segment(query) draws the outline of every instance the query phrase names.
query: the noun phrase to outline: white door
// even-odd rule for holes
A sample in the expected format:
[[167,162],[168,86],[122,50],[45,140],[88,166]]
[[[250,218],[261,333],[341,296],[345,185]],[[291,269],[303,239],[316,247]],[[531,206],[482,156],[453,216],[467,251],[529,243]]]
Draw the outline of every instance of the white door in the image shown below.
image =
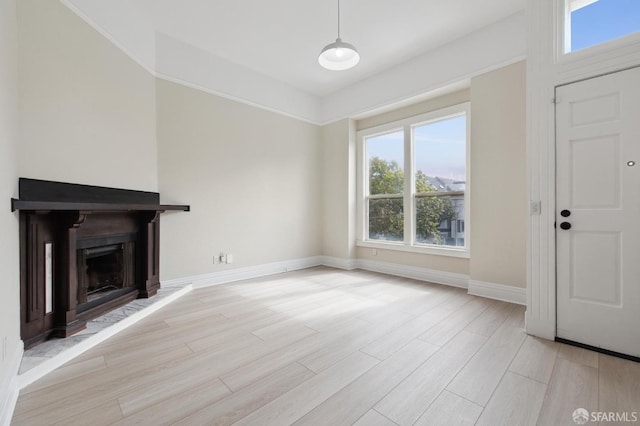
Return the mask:
[[566,339],[638,357],[640,356],[640,67],[556,88],[556,207],[557,277],[557,336]]

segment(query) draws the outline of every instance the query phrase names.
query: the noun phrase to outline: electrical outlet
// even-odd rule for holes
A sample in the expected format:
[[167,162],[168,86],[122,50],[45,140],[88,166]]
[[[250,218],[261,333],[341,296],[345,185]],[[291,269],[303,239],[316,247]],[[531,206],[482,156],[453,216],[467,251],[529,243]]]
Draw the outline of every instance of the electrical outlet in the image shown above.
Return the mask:
[[214,255],[213,258],[213,262],[212,262],[214,265],[219,263],[219,257],[218,255]]
[[233,255],[231,254],[226,254],[225,259],[225,263],[230,264],[234,263],[233,262]]
[[373,248],[372,247],[371,252],[372,256],[377,256],[377,249]]

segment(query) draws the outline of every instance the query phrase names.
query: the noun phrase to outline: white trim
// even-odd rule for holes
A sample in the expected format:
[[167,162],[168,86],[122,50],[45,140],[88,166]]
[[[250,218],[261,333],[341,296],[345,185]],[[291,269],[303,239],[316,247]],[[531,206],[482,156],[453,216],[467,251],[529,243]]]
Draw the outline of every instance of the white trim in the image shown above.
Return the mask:
[[569,0],[569,7],[571,12],[578,10],[591,4],[599,0]]
[[555,299],[555,233],[553,227],[555,216],[555,188],[554,103],[554,76],[556,51],[560,44],[554,44],[560,36],[556,19],[560,19],[557,15],[558,0],[528,0],[527,5],[527,97],[527,160],[530,202],[540,202],[540,213],[531,214],[528,224],[527,265],[527,308],[525,318],[527,333],[550,339],[555,337],[556,316]]
[[[360,120],[396,110],[419,103],[438,98],[457,92],[464,90],[469,90],[471,86],[471,78],[488,72],[493,71],[526,59],[525,55],[521,55],[521,57],[515,58],[504,63],[497,64],[489,69],[481,73],[475,73],[464,78],[446,82],[434,89],[405,98],[395,99],[379,105],[371,107],[363,111],[355,112],[348,117],[356,120]],[[343,119],[346,117],[341,117],[322,124],[329,124]]]
[[325,266],[345,270],[359,269],[439,284],[452,286],[465,289],[469,288],[469,294],[519,304],[526,304],[525,289],[504,285],[471,280],[468,275],[419,267],[362,259],[353,259],[328,256],[317,256],[288,261],[278,262],[237,269],[164,281],[162,283],[163,287],[187,283],[197,288],[219,285],[254,278],[258,278],[316,266]]
[[554,85],[560,85],[570,83],[637,66],[640,62],[640,32],[591,47],[568,53],[559,57],[555,66]]
[[135,313],[79,343],[71,348],[62,352],[61,353],[18,376],[18,382],[20,390],[69,361],[134,324],[191,291],[192,286],[185,286],[183,289],[179,290],[144,309]]
[[195,288],[200,288],[267,276],[323,265],[323,256],[315,256],[304,258],[258,265],[254,266],[239,268],[187,277],[164,281],[162,281],[162,286],[168,286],[186,283],[190,284]]
[[526,305],[526,290],[527,289],[500,284],[469,279],[468,284],[468,294],[489,298],[522,305]]
[[468,289],[468,294],[521,305],[526,305],[526,289],[517,287],[494,283],[475,280],[471,280],[468,275],[430,269],[364,259],[357,259],[355,262],[356,267],[360,269],[419,280],[433,283],[446,285]]
[[345,270],[359,269],[439,284],[452,286],[465,289],[469,288],[469,294],[519,304],[526,304],[525,289],[516,287],[473,280],[469,279],[468,275],[419,267],[362,259],[352,259],[327,256],[316,256],[306,258],[260,265],[249,267],[164,281],[161,283],[165,287],[178,284],[190,283],[194,288],[199,288],[224,284],[248,279],[257,278],[318,266],[325,266]]
[[357,264],[358,268],[370,271],[419,280],[439,284],[447,285],[466,289],[468,286],[468,277],[467,275],[418,267],[409,266],[392,263],[368,260],[366,259],[358,259]]
[[358,268],[358,261],[355,259],[348,259],[329,256],[322,256],[322,265],[325,266],[334,268],[338,269],[349,270],[353,270]]
[[10,366],[5,371],[5,376],[0,384],[0,426],[9,426],[12,418],[19,394],[20,389],[18,381],[18,373],[23,353],[23,342],[20,340]]
[[387,242],[374,240],[365,241],[357,240],[356,245],[360,247],[374,248],[381,249],[434,255],[462,258],[470,258],[470,251],[463,248],[456,248],[452,246],[444,246],[440,247],[436,246],[418,245],[406,245],[402,243]]
[[323,125],[321,122],[299,115],[284,111],[284,110],[262,104],[246,99],[226,93],[201,85],[183,80],[183,79],[158,72],[159,73],[155,73],[156,78],[187,87],[196,90],[216,96],[236,102],[260,109],[311,124],[319,126]]

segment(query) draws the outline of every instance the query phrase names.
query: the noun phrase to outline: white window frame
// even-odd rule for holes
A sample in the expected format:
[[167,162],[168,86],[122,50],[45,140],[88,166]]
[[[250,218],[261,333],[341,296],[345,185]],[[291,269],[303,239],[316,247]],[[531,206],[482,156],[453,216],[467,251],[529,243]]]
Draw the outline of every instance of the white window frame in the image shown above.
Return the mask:
[[574,51],[570,50],[571,34],[571,12],[580,8],[588,6],[599,0],[556,0],[556,12],[557,16],[556,23],[557,26],[556,31],[557,35],[556,40],[556,61],[561,64],[568,62],[587,60],[600,55],[640,43],[640,32],[636,33],[632,33],[618,38],[606,41],[581,49]]
[[[470,258],[470,237],[471,233],[470,212],[470,131],[471,113],[470,102],[460,104],[401,120],[362,130],[357,132],[357,235],[356,246],[428,254],[464,258]],[[466,115],[466,179],[464,200],[465,206],[465,229],[464,233],[465,247],[431,245],[416,243],[415,217],[416,213],[415,204],[415,163],[413,133],[414,128],[427,124],[456,117]],[[400,242],[376,240],[369,239],[368,232],[368,210],[366,202],[368,191],[368,166],[365,139],[371,137],[391,133],[400,130],[404,131],[404,163],[405,177],[403,198],[404,202],[404,241]]]

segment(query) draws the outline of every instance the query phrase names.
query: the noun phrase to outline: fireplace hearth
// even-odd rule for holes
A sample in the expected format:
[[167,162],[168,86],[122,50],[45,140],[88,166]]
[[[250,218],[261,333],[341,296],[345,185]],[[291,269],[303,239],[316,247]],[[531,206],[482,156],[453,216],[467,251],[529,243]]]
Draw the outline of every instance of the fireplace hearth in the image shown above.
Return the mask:
[[85,328],[87,321],[137,298],[146,298],[155,295],[160,286],[159,277],[159,215],[167,210],[188,211],[190,206],[178,205],[160,205],[158,193],[53,182],[21,178],[19,182],[20,200],[12,199],[12,210],[20,210],[21,292],[21,335],[27,349],[51,337],[67,337]]

